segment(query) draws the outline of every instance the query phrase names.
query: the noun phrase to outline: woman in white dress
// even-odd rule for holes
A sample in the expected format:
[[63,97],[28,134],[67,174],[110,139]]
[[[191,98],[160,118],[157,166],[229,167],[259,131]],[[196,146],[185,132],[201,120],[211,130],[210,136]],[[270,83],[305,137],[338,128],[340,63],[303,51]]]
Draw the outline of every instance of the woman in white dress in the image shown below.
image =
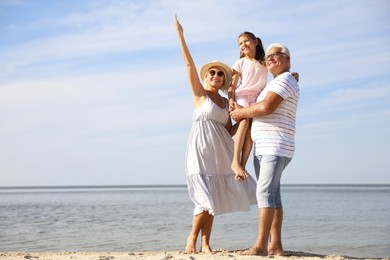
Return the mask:
[[208,253],[212,252],[210,245],[210,238],[214,216],[225,213],[250,210],[250,205],[256,204],[256,182],[252,177],[244,172],[236,175],[231,169],[234,143],[230,133],[234,133],[235,129],[232,124],[228,111],[228,100],[219,94],[219,90],[228,90],[232,74],[230,67],[223,63],[216,61],[211,62],[201,67],[200,76],[203,81],[203,86],[200,80],[195,65],[185,41],[182,27],[175,15],[175,23],[179,38],[180,44],[193,94],[194,104],[193,124],[188,143],[186,159],[187,182],[190,198],[195,203],[194,215],[191,232],[187,240],[185,253],[196,253],[196,243],[199,233],[202,232],[201,252]]

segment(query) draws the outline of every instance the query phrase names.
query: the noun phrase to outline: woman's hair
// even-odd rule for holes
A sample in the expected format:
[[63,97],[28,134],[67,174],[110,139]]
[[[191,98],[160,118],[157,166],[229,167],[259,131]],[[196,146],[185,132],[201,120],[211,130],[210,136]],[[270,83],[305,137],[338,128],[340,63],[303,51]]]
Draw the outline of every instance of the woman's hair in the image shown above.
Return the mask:
[[[262,42],[260,38],[255,36],[253,33],[245,31],[246,32],[241,33],[238,38],[239,38],[244,35],[245,35],[249,37],[254,41],[257,40],[258,42],[257,47],[256,45],[256,50],[255,59],[259,61],[261,63],[263,63],[265,58],[265,53],[264,48]],[[242,58],[245,56],[240,50],[240,58]]]

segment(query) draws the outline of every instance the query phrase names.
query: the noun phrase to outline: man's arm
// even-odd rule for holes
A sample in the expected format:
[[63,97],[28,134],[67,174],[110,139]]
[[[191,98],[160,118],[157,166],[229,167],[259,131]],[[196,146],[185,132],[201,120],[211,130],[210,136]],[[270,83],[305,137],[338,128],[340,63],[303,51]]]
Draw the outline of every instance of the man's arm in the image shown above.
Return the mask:
[[245,118],[251,118],[265,116],[273,113],[283,100],[283,98],[279,95],[273,92],[269,91],[264,99],[261,101],[248,107],[240,108],[237,105],[236,107],[230,114],[233,119],[237,122]]

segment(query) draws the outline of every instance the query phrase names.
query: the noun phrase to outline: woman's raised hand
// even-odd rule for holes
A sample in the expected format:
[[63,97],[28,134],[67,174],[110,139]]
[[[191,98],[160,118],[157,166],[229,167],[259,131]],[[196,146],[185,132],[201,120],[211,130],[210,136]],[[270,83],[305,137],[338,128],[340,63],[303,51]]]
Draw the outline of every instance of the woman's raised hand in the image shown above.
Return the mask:
[[179,22],[177,18],[177,15],[174,16],[174,17],[176,29],[178,33],[183,33],[183,28],[181,24]]

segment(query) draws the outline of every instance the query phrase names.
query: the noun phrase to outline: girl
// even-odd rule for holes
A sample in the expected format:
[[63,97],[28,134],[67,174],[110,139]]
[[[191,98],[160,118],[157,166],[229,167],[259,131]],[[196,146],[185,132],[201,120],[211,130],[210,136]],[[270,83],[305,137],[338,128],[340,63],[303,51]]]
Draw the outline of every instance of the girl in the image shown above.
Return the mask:
[[[232,82],[228,90],[229,106],[229,111],[234,110],[234,102],[244,107],[247,107],[252,104],[256,103],[256,99],[267,83],[267,76],[268,72],[264,64],[264,59],[265,53],[261,39],[257,37],[251,32],[244,32],[239,35],[238,40],[240,51],[240,59],[235,62],[233,66],[233,71]],[[246,174],[245,166],[249,157],[250,152],[252,148],[252,142],[250,134],[250,123],[249,119],[242,119],[239,123],[236,134],[234,146],[234,154],[231,167],[234,172],[239,175]]]
[[[235,62],[233,66],[233,71],[232,82],[228,90],[229,106],[229,111],[234,110],[234,102],[241,106],[246,107],[256,103],[257,98],[266,85],[268,72],[265,66],[265,53],[261,39],[257,37],[251,32],[243,32],[238,36],[238,41],[240,52],[240,59]],[[248,174],[246,173],[245,166],[252,148],[251,130],[251,121],[248,119],[242,119],[238,124],[238,128],[235,136],[234,151],[231,167],[235,174],[240,176]],[[293,72],[292,74],[298,81],[299,77],[297,72]]]

